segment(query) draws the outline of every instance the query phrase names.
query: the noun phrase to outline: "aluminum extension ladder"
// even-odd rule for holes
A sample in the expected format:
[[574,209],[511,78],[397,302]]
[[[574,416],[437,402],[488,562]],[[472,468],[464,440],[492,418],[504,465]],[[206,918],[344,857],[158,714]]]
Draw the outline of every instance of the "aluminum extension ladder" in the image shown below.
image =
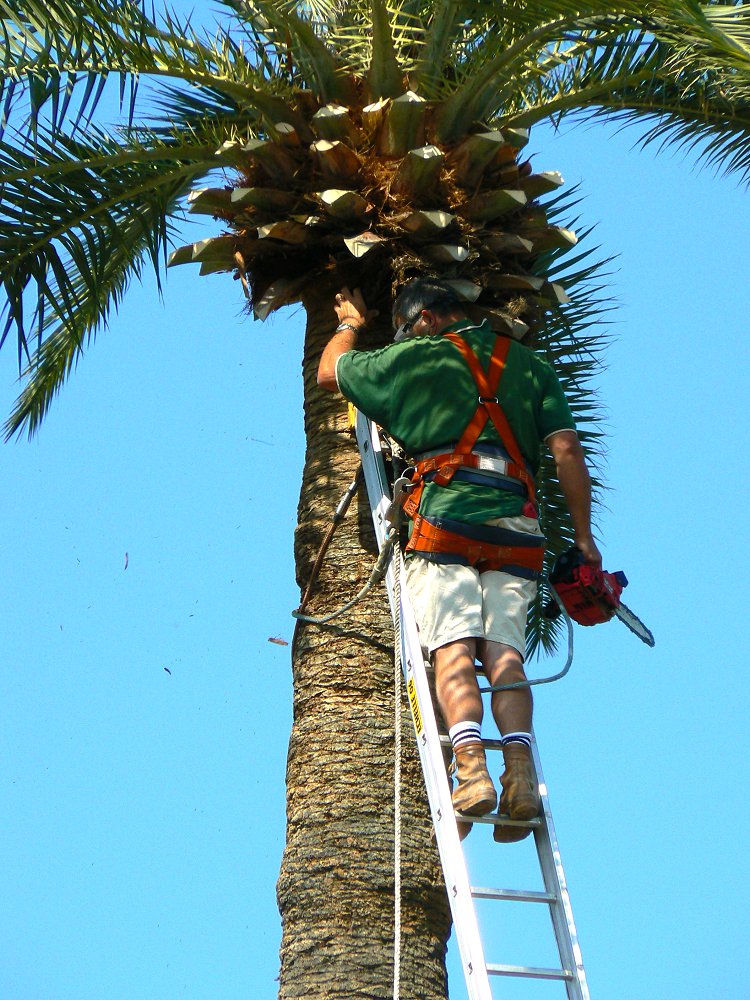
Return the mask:
[[[499,820],[497,816],[471,817],[474,823],[532,827],[545,892],[472,886],[459,837],[430,690],[416,625],[406,589],[403,585],[400,589],[401,643],[401,660],[436,837],[450,903],[456,936],[468,993],[470,1000],[492,1000],[490,977],[510,976],[531,979],[559,980],[565,983],[568,1000],[590,1000],[567,887],[536,744],[532,742],[532,753],[539,785],[542,806],[540,816],[530,821]],[[507,901],[542,903],[549,907],[561,968],[557,969],[486,963],[474,903],[475,898]],[[356,412],[356,432],[378,545],[381,549],[388,534],[387,514],[391,499],[378,430],[363,414]],[[402,555],[397,545],[385,576],[391,609],[394,614],[395,573],[394,560],[400,560],[400,580],[405,580]],[[487,748],[499,747],[499,741],[485,740]]]

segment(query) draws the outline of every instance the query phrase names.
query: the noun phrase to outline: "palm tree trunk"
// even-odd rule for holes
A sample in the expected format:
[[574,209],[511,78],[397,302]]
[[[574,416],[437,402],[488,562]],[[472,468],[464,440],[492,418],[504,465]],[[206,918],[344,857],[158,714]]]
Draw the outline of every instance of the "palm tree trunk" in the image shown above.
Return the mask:
[[[287,837],[277,889],[283,927],[279,1000],[334,1000],[393,997],[394,945],[394,723],[393,632],[383,585],[329,626],[298,625],[293,646],[294,714],[287,768]],[[401,1000],[447,1000],[445,949],[450,929],[450,917],[410,717],[402,700],[404,744],[402,772],[402,843]],[[357,470],[359,453],[348,429],[346,404],[341,397],[318,389],[315,378],[318,358],[332,331],[332,289],[318,289],[305,303],[308,320],[303,368],[307,449],[295,543],[298,584],[305,589],[317,550],[339,500]],[[315,586],[308,613],[321,616],[341,606],[355,594],[369,577],[376,550],[364,486],[336,533]]]

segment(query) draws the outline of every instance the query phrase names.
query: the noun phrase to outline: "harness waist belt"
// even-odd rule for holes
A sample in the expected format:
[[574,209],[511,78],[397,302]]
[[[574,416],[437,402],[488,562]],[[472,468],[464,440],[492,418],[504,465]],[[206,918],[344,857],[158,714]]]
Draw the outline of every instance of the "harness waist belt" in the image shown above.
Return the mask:
[[[459,562],[474,567],[479,571],[500,570],[535,579],[541,575],[544,559],[544,538],[493,526],[483,525],[471,525],[447,519],[431,518],[416,514],[411,537],[407,546],[407,550],[433,561]],[[450,556],[450,560],[444,560],[442,556]]]
[[[474,445],[471,450],[472,460],[477,459],[473,467],[485,471],[503,475],[509,475],[508,468],[514,465],[508,454],[502,446],[481,442]],[[441,447],[414,454],[413,459],[416,467],[430,459],[451,457],[458,452],[458,447],[456,442]],[[525,471],[532,476],[531,468],[525,465]]]
[[[492,472],[487,472],[461,467],[454,473],[453,482],[465,482],[491,489],[499,490],[526,498],[526,490],[524,484],[518,480]],[[428,483],[433,478],[434,474],[430,474],[424,478]]]
[[[500,443],[495,444],[488,441],[475,442],[471,450],[476,453],[495,458],[508,459],[510,456]],[[447,453],[452,453],[458,451],[458,442],[450,442],[437,447],[420,452],[414,453],[412,457],[414,461],[420,461]]]
[[431,517],[424,517],[421,519],[439,531],[450,532],[472,540],[506,547],[515,546],[530,549],[543,548],[545,543],[544,535],[518,531],[498,526],[479,523],[469,523],[447,518]]

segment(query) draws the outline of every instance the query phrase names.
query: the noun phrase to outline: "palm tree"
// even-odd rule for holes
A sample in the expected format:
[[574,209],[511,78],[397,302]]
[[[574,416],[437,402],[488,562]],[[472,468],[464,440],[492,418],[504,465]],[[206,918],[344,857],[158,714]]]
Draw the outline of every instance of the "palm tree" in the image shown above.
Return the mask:
[[[355,473],[357,458],[341,401],[316,390],[314,370],[332,325],[331,295],[341,284],[358,285],[383,319],[368,332],[365,348],[385,343],[392,291],[411,276],[437,272],[455,282],[473,312],[545,353],[556,364],[592,449],[599,440],[588,383],[604,338],[590,326],[605,307],[596,265],[579,251],[568,221],[575,199],[559,197],[559,175],[534,172],[523,153],[533,124],[570,115],[640,124],[642,141],[695,146],[708,162],[747,177],[750,152],[749,19],[745,7],[686,1],[653,3],[551,0],[501,4],[484,0],[310,0],[220,0],[229,21],[210,38],[168,13],[157,21],[135,3],[96,0],[4,1],[3,119],[6,129],[0,145],[0,273],[7,300],[0,346],[14,337],[26,384],[5,430],[36,432],[54,396],[142,268],[150,262],[158,275],[184,207],[217,219],[216,236],[173,251],[169,264],[199,263],[201,273],[226,272],[235,277],[257,319],[298,300],[308,315],[303,359],[307,448],[295,544],[298,582],[304,590],[338,497]],[[393,975],[392,664],[390,622],[382,594],[374,594],[326,629],[298,626],[293,649],[294,721],[289,753],[287,843],[277,891],[283,924],[280,997],[389,997]],[[404,769],[402,975],[409,997],[447,997],[444,956],[450,920],[414,753]],[[340,526],[309,600],[313,615],[332,611],[363,584],[372,563],[372,539],[363,508]],[[554,552],[569,538],[558,487],[549,465],[542,465],[539,488],[544,526]],[[116,73],[127,112],[123,125],[107,128],[93,121],[102,87]],[[556,639],[535,609],[531,641],[549,649]],[[153,83],[148,103],[136,91],[143,79]]]

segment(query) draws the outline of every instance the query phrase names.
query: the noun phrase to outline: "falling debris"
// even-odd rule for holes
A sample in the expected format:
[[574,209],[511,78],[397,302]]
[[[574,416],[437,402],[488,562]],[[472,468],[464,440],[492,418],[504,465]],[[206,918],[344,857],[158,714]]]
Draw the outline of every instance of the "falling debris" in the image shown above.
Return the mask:
[[280,637],[269,637],[267,641],[278,645],[285,646],[289,646],[289,642]]
[[124,563],[124,570],[127,570],[129,562],[129,556],[127,551],[125,552]]

